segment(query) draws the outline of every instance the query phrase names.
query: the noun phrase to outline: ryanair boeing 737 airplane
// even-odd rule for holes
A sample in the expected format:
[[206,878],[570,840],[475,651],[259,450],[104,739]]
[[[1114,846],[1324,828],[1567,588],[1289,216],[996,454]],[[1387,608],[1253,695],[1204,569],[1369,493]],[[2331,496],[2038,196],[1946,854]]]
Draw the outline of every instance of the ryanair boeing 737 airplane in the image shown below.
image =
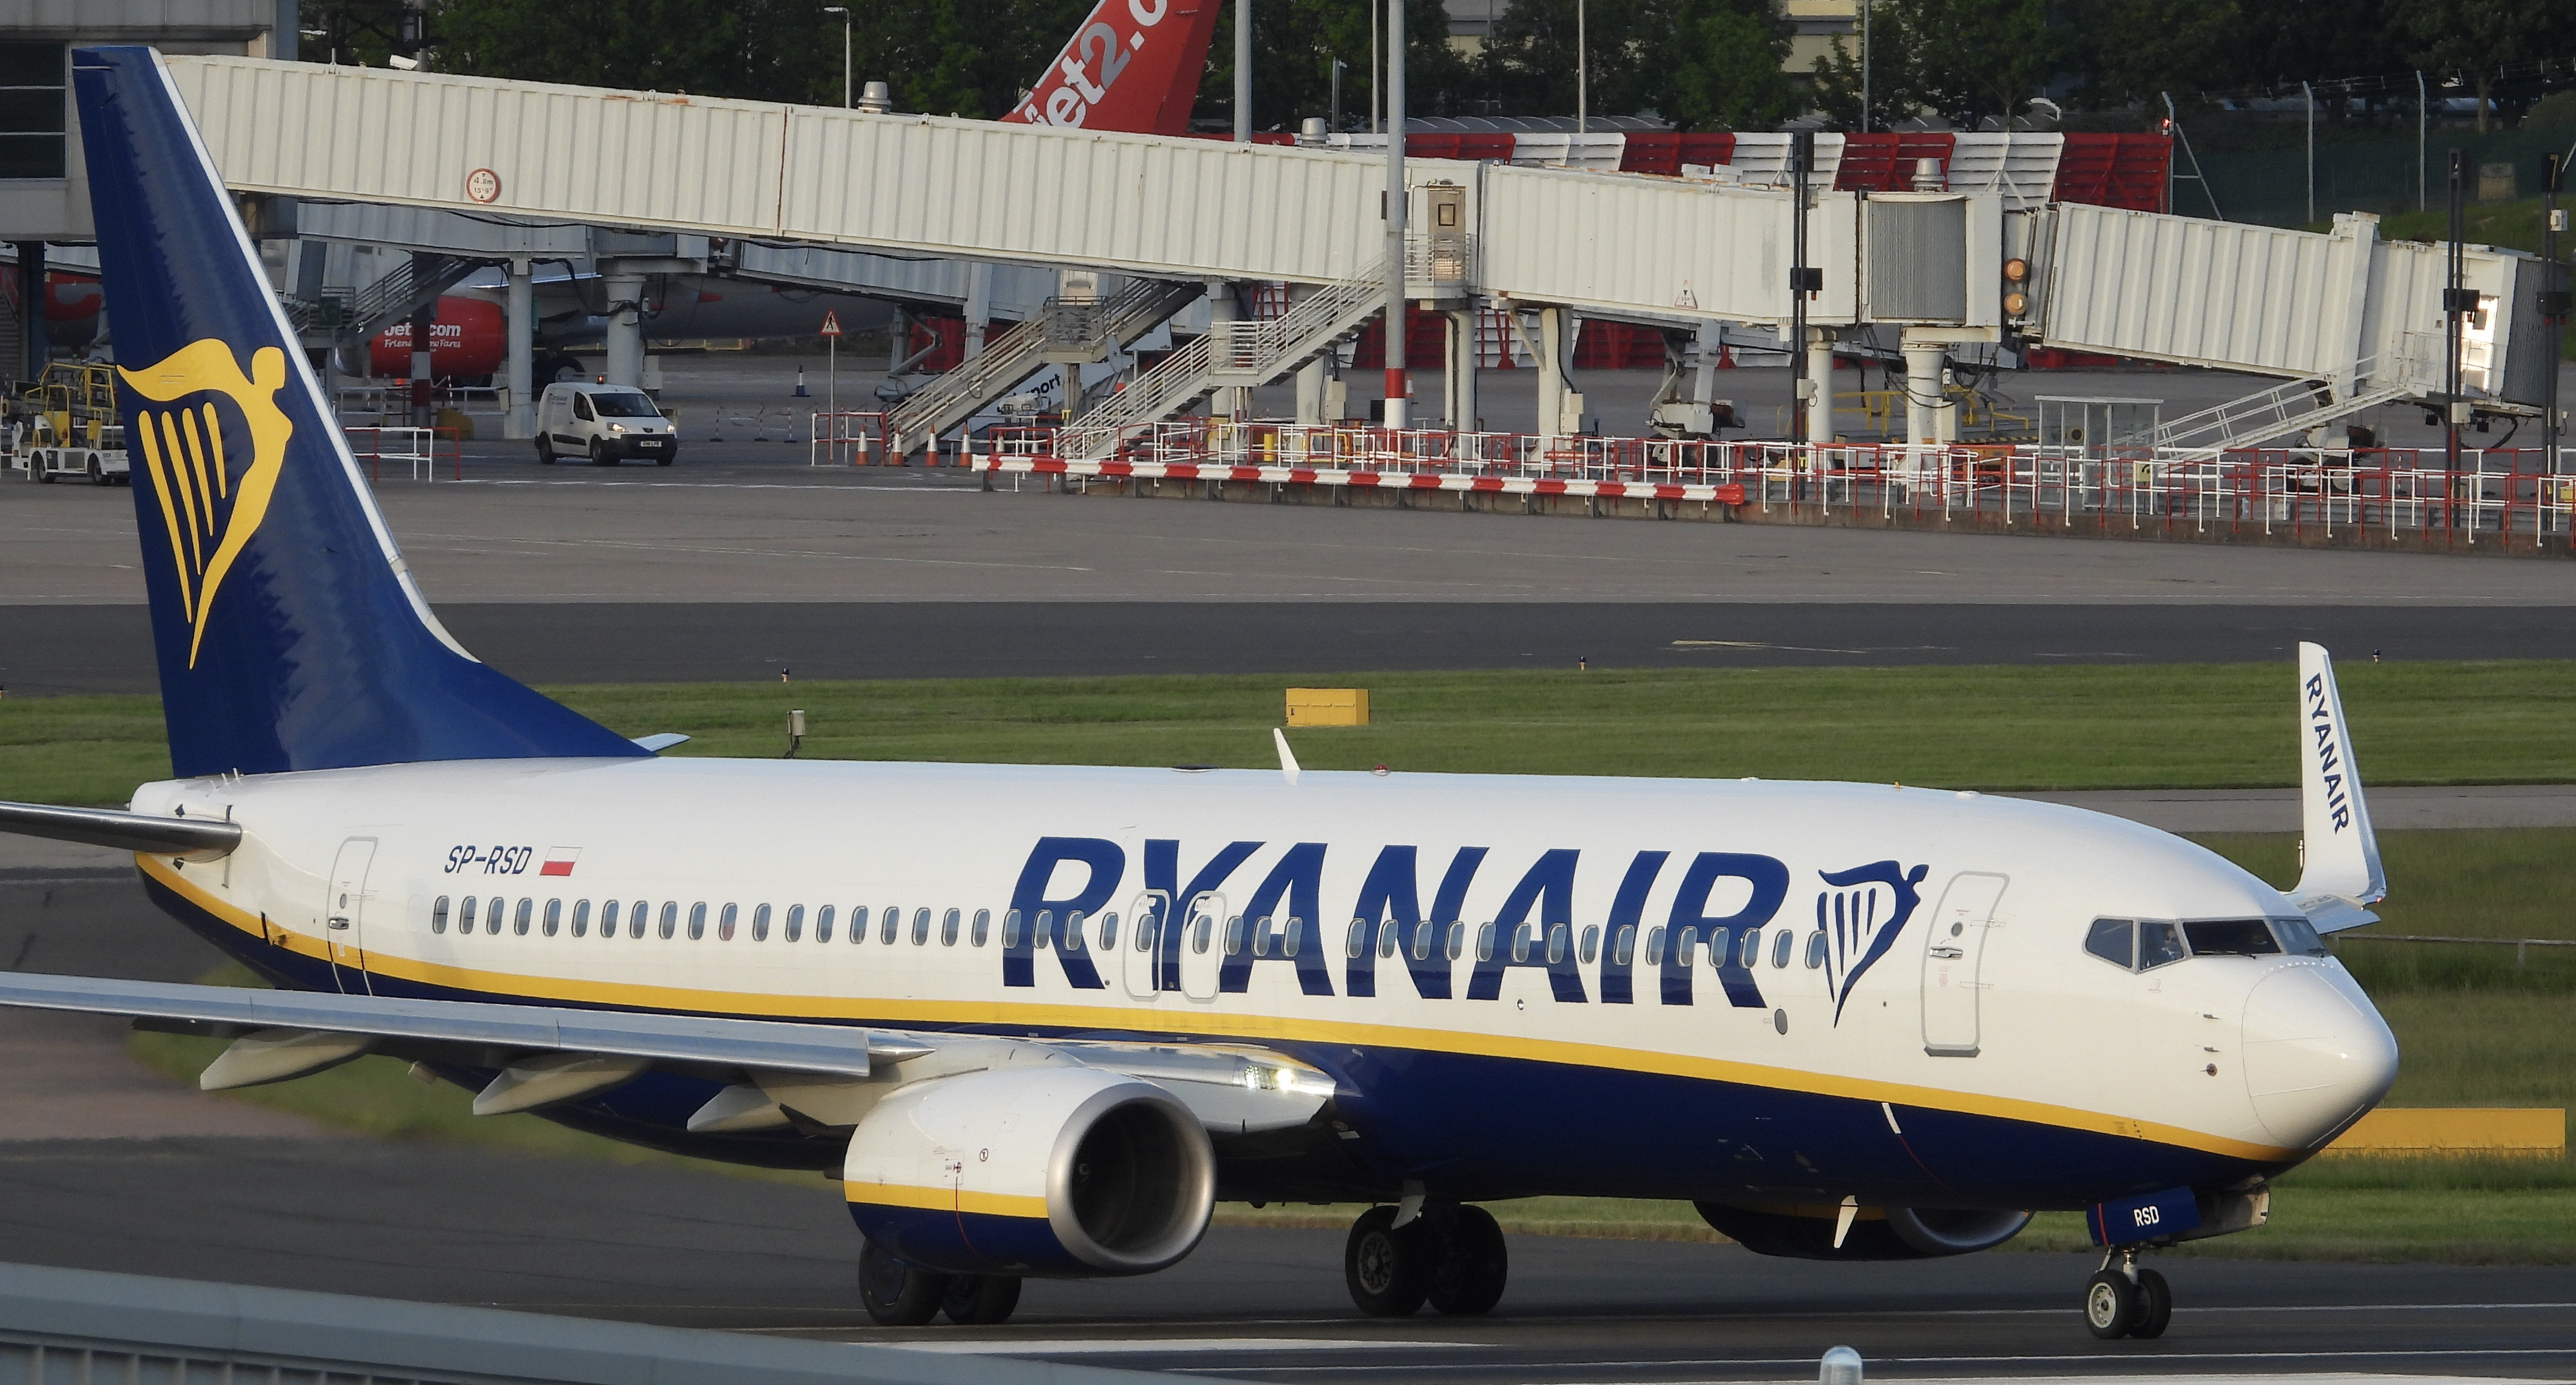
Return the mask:
[[1299,772],[1282,737],[1279,772],[660,758],[676,735],[627,740],[483,666],[447,635],[417,589],[278,309],[216,171],[153,51],[92,47],[73,66],[120,371],[174,779],[140,786],[125,812],[0,804],[0,829],[131,849],[152,900],[276,985],[273,992],[8,974],[0,1004],[105,1013],[232,1041],[201,1078],[209,1090],[283,1080],[377,1053],[473,1091],[477,1113],[534,1111],[580,1130],[717,1159],[838,1172],[858,1229],[861,1296],[880,1323],[1004,1321],[1026,1276],[1142,1275],[1189,1255],[1219,1199],[1372,1203],[1349,1234],[1345,1276],[1364,1313],[1484,1313],[1505,1292],[1506,1245],[1483,1200],[1550,1194],[1692,1200],[1710,1225],[1757,1253],[1849,1261],[1950,1256],[2000,1245],[2041,1209],[2083,1209],[2105,1254],[2081,1301],[2096,1336],[2160,1334],[2172,1300],[2145,1251],[2263,1224],[2269,1179],[2314,1154],[2385,1094],[2398,1057],[2388,1028],[2318,934],[2367,921],[2385,886],[2326,652],[2303,646],[2298,677],[2306,878],[2287,896],[2199,846],[2123,820],[2034,802],[1875,784]]

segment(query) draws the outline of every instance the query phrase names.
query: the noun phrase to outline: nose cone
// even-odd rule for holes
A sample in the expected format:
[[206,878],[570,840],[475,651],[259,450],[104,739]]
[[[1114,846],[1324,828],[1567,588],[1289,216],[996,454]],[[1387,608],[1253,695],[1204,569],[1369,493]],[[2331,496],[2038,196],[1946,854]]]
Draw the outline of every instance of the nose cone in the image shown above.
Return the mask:
[[2336,965],[2302,965],[2279,969],[2262,979],[2249,995],[2244,1016],[2244,1072],[2257,1118],[2282,1145],[2303,1149],[2315,1147],[2382,1099],[2396,1076],[2398,1053],[2393,1035],[2357,985]]

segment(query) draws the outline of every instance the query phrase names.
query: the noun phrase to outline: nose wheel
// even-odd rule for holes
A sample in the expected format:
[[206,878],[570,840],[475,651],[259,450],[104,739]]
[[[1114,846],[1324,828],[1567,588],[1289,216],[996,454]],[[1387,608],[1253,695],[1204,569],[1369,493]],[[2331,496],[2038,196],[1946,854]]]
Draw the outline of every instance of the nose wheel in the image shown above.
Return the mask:
[[1508,1283],[1508,1252],[1503,1233],[1491,1214],[1478,1206],[1442,1203],[1426,1205],[1399,1227],[1399,1208],[1375,1206],[1355,1221],[1345,1248],[1345,1280],[1356,1307],[1369,1316],[1400,1317],[1413,1314],[1426,1303],[1444,1315],[1471,1316],[1487,1313],[1498,1303]]
[[2122,1250],[2106,1255],[2103,1265],[2086,1284],[2082,1304],[2086,1326],[2094,1337],[2108,1341],[2121,1338],[2152,1339],[2161,1336],[2171,1320],[2172,1300],[2169,1284],[2159,1272],[2138,1266],[2134,1250]]

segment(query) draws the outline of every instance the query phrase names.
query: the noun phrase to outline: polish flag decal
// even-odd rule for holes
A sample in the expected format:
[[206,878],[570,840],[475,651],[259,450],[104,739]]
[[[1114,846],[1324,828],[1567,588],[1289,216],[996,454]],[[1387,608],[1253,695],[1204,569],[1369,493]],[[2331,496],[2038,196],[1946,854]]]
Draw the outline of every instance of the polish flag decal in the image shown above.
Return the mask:
[[541,876],[572,876],[581,849],[557,847],[549,849],[540,871]]

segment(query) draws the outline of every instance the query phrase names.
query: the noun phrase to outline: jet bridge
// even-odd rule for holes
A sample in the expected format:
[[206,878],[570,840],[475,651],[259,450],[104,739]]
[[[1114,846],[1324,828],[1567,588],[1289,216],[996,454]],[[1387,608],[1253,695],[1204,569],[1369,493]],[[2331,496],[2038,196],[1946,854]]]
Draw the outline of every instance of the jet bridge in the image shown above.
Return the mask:
[[[1151,280],[1284,282],[1317,290],[1324,307],[1287,337],[1219,341],[1119,407],[1117,422],[1295,366],[1342,333],[1344,287],[1380,272],[1382,162],[1362,154],[506,82],[450,75],[201,56],[166,59],[228,184],[244,192],[355,201],[860,253],[1100,270]],[[1825,272],[1807,307],[1811,353],[1831,353],[1833,332],[1866,324],[1897,325],[1920,396],[1934,401],[1944,351],[1959,343],[2025,340],[2275,375],[2324,393],[2323,408],[2388,390],[2424,393],[2422,334],[2438,329],[2438,256],[2377,242],[2365,217],[2324,236],[2069,204],[2036,204],[2007,147],[1953,188],[1902,192],[1834,190],[1822,169],[1811,183],[1807,264]],[[1408,160],[1416,226],[1435,196],[1459,212],[1446,244],[1408,247],[1407,263],[1440,264],[1450,283],[1408,273],[1417,303],[1474,303],[1638,320],[1780,324],[1788,318],[1794,194],[1763,177],[1770,146],[1746,136],[1744,167],[1682,178],[1458,160]],[[2537,400],[2536,274],[2525,256],[2483,250],[2471,393],[2479,407],[2518,408]],[[2037,293],[2007,318],[2006,259],[2032,261]],[[1918,441],[1939,435],[1942,407],[1927,403],[1909,422]]]

